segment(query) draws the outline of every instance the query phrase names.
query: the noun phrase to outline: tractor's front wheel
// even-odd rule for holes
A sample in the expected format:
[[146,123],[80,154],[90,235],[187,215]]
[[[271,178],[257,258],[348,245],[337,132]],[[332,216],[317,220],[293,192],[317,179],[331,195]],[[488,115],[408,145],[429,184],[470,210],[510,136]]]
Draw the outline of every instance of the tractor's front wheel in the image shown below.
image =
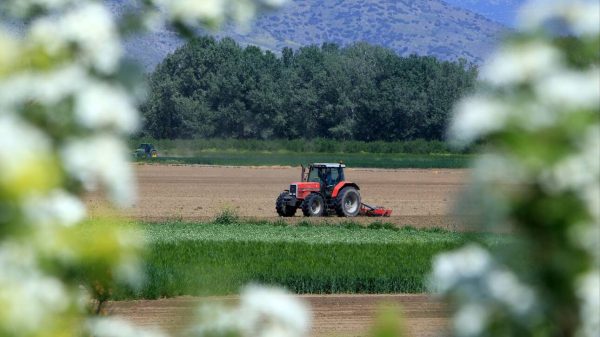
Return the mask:
[[302,205],[302,209],[304,216],[323,216],[325,213],[325,208],[326,208],[324,199],[321,195],[316,193],[312,193],[305,199]]
[[293,217],[295,214],[297,209],[296,207],[287,205],[285,201],[285,197],[289,196],[289,192],[282,192],[279,196],[276,201],[276,210],[279,215],[283,217]]
[[356,188],[352,187],[345,187],[340,193],[336,199],[335,208],[337,215],[341,217],[353,217],[358,215],[360,211],[361,205],[361,198],[360,194]]

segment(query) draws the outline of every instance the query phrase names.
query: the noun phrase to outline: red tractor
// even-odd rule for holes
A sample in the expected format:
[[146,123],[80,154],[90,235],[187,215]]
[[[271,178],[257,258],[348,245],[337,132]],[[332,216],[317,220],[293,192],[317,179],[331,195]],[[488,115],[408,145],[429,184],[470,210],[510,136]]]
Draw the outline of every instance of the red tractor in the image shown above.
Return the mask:
[[295,215],[298,208],[301,208],[304,216],[323,216],[335,213],[339,216],[353,217],[361,214],[362,203],[358,185],[351,182],[345,181],[344,172],[345,165],[334,163],[315,163],[308,166],[308,173],[302,165],[301,181],[292,183],[289,189],[281,193],[276,201],[276,210],[279,215],[285,217],[290,217]]

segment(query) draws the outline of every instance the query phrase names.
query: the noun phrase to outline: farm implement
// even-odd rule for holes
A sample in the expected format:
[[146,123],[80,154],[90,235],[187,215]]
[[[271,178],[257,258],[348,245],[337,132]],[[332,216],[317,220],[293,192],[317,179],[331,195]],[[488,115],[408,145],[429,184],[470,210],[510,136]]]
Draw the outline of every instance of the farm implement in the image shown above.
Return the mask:
[[290,217],[295,215],[299,208],[305,216],[324,216],[335,214],[341,217],[368,216],[376,216],[390,217],[392,210],[383,207],[370,205],[362,203],[358,185],[352,182],[345,181],[344,169],[346,165],[339,163],[315,163],[308,166],[308,171],[302,165],[301,181],[292,183],[289,189],[282,192],[276,200],[276,210],[279,215],[285,217]]

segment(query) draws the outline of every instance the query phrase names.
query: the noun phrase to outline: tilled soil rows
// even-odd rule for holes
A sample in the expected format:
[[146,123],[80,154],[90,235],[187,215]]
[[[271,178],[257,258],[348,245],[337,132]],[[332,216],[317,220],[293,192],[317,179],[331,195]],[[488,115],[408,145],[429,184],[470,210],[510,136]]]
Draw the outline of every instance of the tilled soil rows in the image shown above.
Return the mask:
[[[402,313],[404,329],[408,336],[417,337],[430,337],[443,335],[447,331],[448,321],[448,315],[447,306],[442,303],[434,301],[428,295],[300,295],[298,297],[310,304],[313,315],[312,331],[311,336],[316,337],[351,337],[366,336],[373,323],[377,313],[389,306],[394,306]],[[168,299],[113,302],[109,303],[108,308],[109,312],[115,315],[120,316],[140,326],[159,328],[170,333],[177,333],[188,327],[193,320],[196,310],[200,304],[216,301],[227,304],[234,304],[239,300],[234,296],[228,297],[205,298],[183,297]]]
[[[246,218],[277,220],[274,204],[276,198],[283,189],[287,189],[290,183],[300,180],[300,169],[296,167],[226,167],[191,165],[136,165],[138,185],[138,200],[132,209],[128,210],[128,214],[137,219],[149,221],[177,220],[194,221],[209,221],[225,210],[231,210],[241,217]],[[363,202],[373,205],[380,205],[394,210],[391,218],[378,219],[401,225],[411,225],[417,227],[459,228],[461,223],[453,213],[457,194],[464,189],[469,174],[469,170],[451,169],[402,169],[396,170],[347,168],[346,179],[355,182],[360,186]],[[101,209],[103,204],[99,195],[93,194],[86,198],[91,209]],[[345,219],[332,216],[319,219],[310,218],[311,221],[337,222]],[[377,218],[360,217],[352,220],[365,223],[377,220]],[[299,210],[295,218],[286,221],[296,222],[305,219]]]

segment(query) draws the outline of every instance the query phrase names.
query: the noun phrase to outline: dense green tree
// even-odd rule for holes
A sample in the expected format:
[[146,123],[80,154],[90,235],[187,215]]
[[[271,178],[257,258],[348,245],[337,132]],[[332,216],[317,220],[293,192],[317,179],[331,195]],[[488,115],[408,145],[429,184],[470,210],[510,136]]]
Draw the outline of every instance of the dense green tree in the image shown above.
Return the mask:
[[209,37],[202,37],[188,43],[166,58],[150,76],[150,99],[143,109],[145,120],[144,133],[157,138],[231,137],[240,139],[305,138],[314,137],[365,140],[405,140],[420,139],[439,140],[443,138],[450,110],[454,102],[472,87],[477,75],[477,69],[463,61],[449,62],[421,56],[400,57],[391,50],[362,43],[358,43],[344,48],[332,43],[301,48],[295,51],[289,48],[283,50],[280,57],[254,46],[242,47],[229,37],[218,41]]

